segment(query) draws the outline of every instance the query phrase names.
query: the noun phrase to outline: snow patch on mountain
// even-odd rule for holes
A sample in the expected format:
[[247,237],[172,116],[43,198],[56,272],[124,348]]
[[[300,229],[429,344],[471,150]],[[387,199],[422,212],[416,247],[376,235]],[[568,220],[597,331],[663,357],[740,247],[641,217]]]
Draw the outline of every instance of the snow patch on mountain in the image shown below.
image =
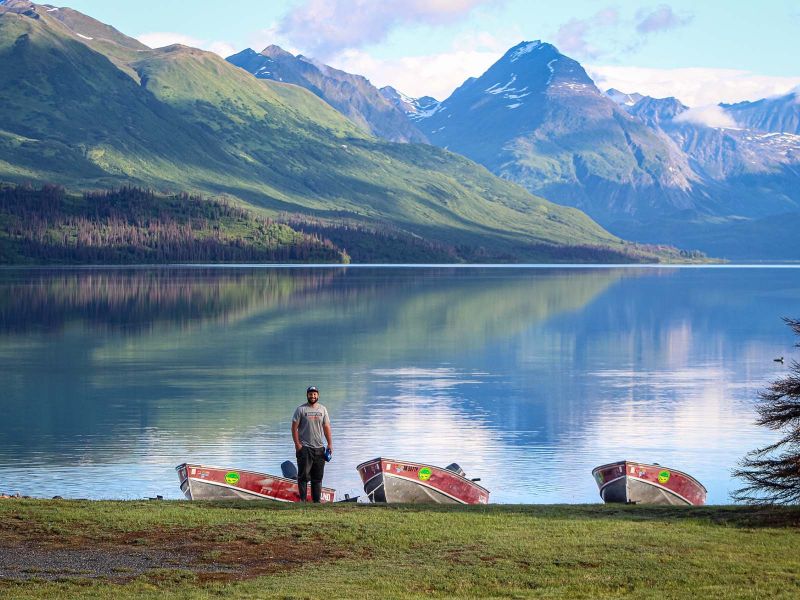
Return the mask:
[[429,109],[421,110],[414,114],[409,114],[409,118],[416,121],[425,119],[430,117],[437,113],[441,109],[441,105],[437,103],[437,105]]
[[549,90],[553,92],[568,93],[588,93],[593,95],[596,91],[595,86],[589,84],[567,81],[563,82],[560,82],[554,85],[550,86]]
[[762,146],[770,148],[780,152],[781,154],[785,155],[790,151],[800,152],[800,135],[788,133],[780,133],[774,132],[772,133],[766,133],[747,135],[743,138],[749,141],[753,141],[760,142]]
[[537,48],[541,46],[541,42],[538,40],[526,43],[516,50],[510,55],[510,62],[515,62],[522,56],[531,52]]
[[485,90],[488,94],[499,94],[506,91],[516,91],[515,89],[510,87],[516,80],[516,74],[511,73],[511,78],[506,84],[501,87],[496,87],[502,85],[499,82],[494,84]]
[[550,60],[546,65],[548,69],[550,74],[546,83],[546,85],[550,85],[552,81],[554,74],[555,71],[553,65],[558,59],[557,58]]

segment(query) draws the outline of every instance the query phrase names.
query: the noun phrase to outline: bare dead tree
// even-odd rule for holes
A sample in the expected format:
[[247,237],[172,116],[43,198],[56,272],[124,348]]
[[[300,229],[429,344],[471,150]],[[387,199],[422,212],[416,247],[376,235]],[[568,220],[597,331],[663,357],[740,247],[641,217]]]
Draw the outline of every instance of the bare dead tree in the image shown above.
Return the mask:
[[[759,417],[756,424],[784,433],[783,437],[775,443],[748,453],[733,474],[744,481],[744,486],[733,494],[734,500],[751,504],[765,504],[769,503],[788,504],[800,503],[800,363],[794,359],[790,364],[790,371],[787,376],[772,383],[767,390],[761,393],[757,409]],[[800,336],[800,320],[784,318],[785,322]]]

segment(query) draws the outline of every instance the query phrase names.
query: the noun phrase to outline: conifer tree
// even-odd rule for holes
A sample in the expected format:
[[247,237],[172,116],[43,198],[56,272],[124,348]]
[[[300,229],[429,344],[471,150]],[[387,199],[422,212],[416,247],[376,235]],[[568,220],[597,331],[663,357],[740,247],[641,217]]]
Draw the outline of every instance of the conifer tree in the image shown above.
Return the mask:
[[[782,439],[764,448],[757,449],[747,454],[733,475],[744,480],[745,485],[733,494],[735,500],[752,504],[764,504],[768,503],[791,504],[800,503],[800,362],[791,360],[789,374],[771,384],[767,390],[761,393],[757,409],[759,417],[756,423],[782,433]],[[786,322],[800,337],[800,320],[786,318]]]

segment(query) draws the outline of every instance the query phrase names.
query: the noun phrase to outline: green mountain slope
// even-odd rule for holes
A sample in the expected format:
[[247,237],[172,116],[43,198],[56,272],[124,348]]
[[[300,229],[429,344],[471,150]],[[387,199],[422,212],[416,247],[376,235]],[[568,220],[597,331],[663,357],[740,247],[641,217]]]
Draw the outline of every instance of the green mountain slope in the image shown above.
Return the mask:
[[473,258],[478,247],[487,255],[528,260],[558,259],[558,248],[566,246],[599,246],[620,254],[619,259],[644,258],[577,210],[557,206],[500,179],[466,159],[429,146],[392,144],[369,137],[336,111],[303,88],[257,79],[213,54],[177,45],[155,50],[143,50],[111,40],[85,40],[39,5],[21,12],[19,1],[0,6],[0,87],[5,93],[0,108],[0,179],[10,181],[53,182],[78,190],[136,184],[167,192],[180,191],[230,196],[271,213],[350,221],[362,225],[386,225],[433,242],[474,249],[464,254]]
[[363,76],[348,73],[306,58],[301,55],[295,56],[272,44],[259,53],[249,48],[225,59],[230,63],[243,68],[258,78],[295,84],[305,88],[324,100],[367,132],[387,140],[401,142],[427,142],[426,138],[406,117],[403,113]]

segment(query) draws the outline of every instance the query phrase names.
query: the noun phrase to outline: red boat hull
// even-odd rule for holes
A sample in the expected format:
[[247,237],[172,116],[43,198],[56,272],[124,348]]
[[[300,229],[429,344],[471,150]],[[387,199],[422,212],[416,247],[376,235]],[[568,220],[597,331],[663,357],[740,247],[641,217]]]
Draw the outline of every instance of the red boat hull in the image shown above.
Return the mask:
[[606,502],[617,502],[643,504],[688,505],[700,506],[705,504],[707,490],[697,480],[685,473],[654,464],[648,464],[629,461],[622,461],[596,467],[592,472],[599,489],[601,497]]
[[447,503],[470,504],[488,504],[489,491],[472,481],[453,471],[429,465],[385,458],[377,458],[356,466],[364,485],[365,492],[372,502],[403,503]]
[[[230,469],[185,463],[176,467],[180,482],[181,489],[189,500],[249,499],[258,500],[270,500],[282,502],[300,502],[297,481],[278,476],[244,470]],[[335,489],[322,487],[321,503],[334,502]],[[310,488],[306,500],[311,502]]]

